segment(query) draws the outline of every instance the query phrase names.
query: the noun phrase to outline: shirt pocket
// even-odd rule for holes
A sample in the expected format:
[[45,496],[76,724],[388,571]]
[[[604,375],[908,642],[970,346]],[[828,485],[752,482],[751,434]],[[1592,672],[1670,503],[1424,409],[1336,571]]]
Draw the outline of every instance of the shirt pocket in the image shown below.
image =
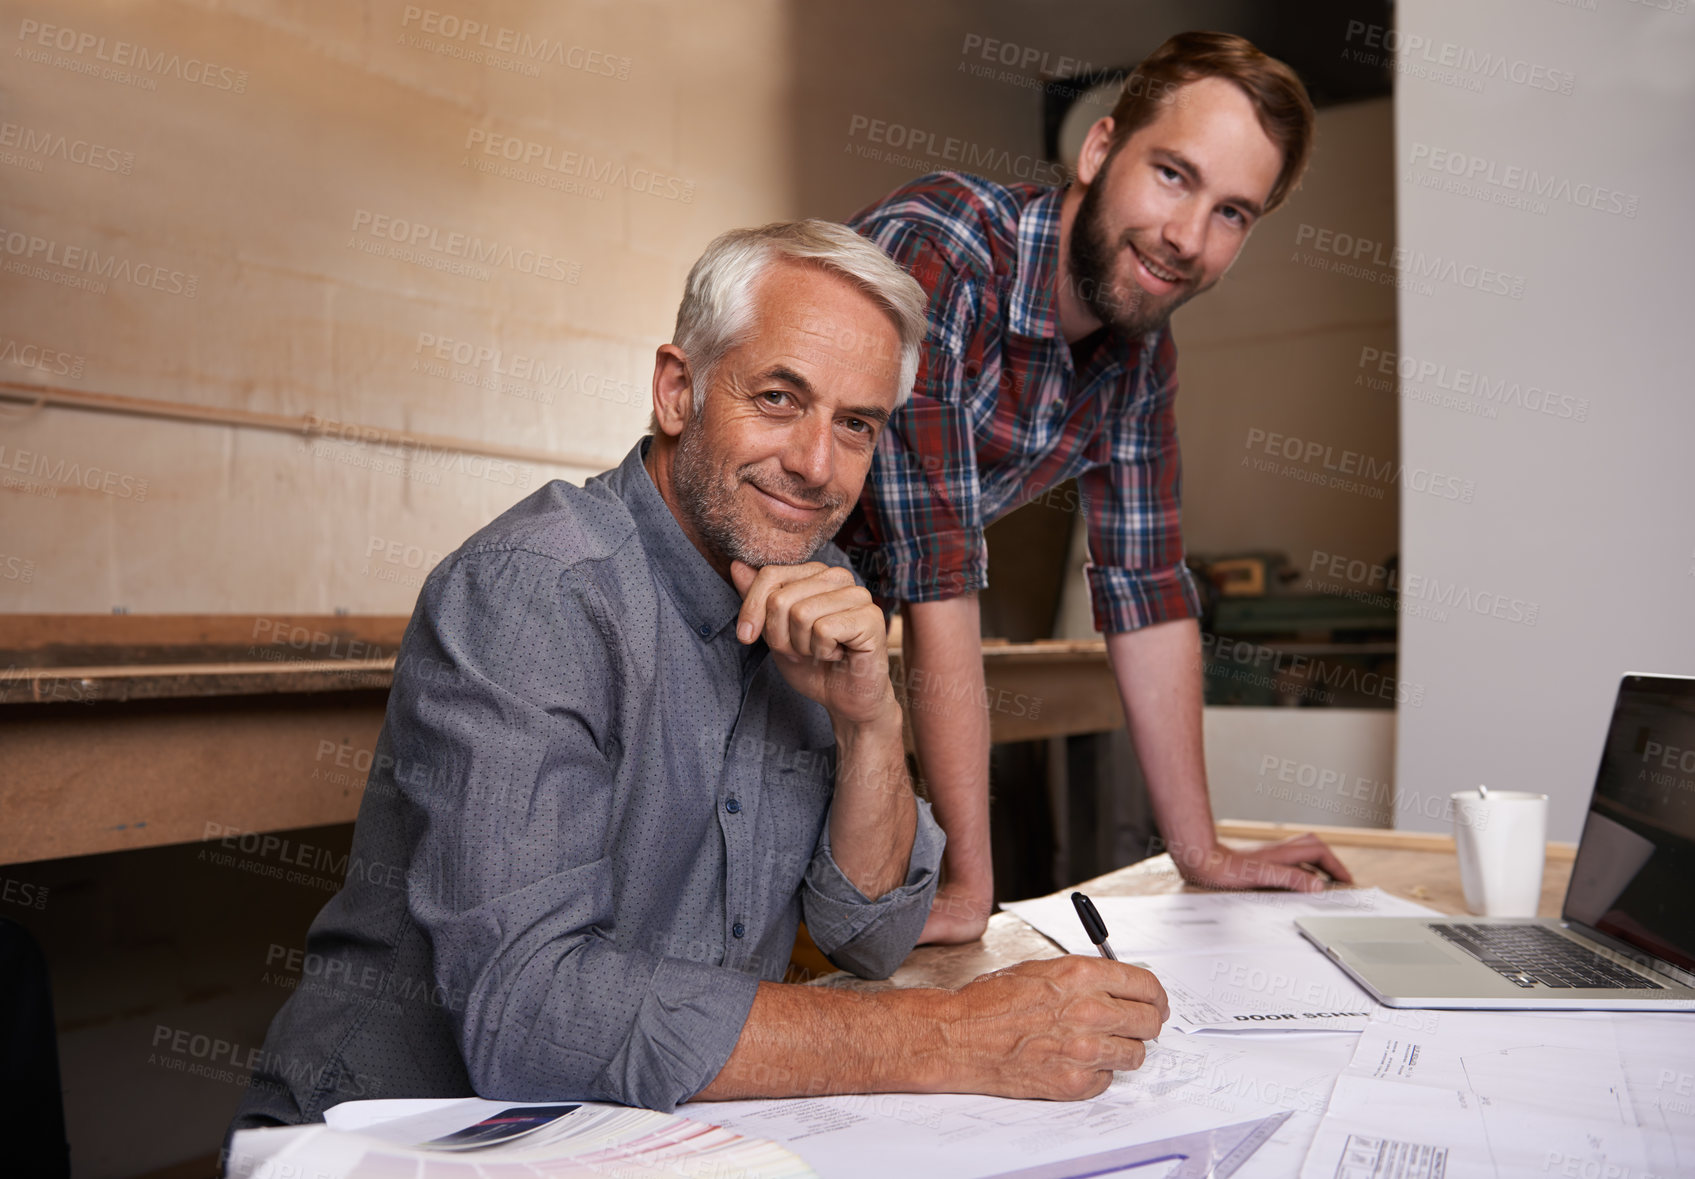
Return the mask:
[[764,818],[762,826],[761,874],[771,895],[790,896],[798,891],[817,847],[827,818],[835,781],[836,749],[833,744],[817,748],[771,746],[761,770]]

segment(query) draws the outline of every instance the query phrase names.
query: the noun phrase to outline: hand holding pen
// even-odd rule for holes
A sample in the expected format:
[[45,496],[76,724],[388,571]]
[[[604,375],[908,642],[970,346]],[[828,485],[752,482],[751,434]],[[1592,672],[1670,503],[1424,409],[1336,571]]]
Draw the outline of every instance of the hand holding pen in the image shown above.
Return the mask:
[[1070,896],[1087,935],[1103,957],[1113,961],[1120,961],[1108,942],[1106,927],[1091,899],[1080,891],[1074,891]]
[[1144,967],[1119,962],[1108,941],[1104,923],[1088,897],[1078,891],[1072,900],[1100,958],[1078,954],[1028,961],[981,976],[954,994],[962,1010],[958,1026],[983,1029],[991,1041],[976,1058],[984,1072],[973,1091],[993,1094],[1028,1095],[1037,1076],[1049,1087],[1042,1095],[1068,1099],[1086,1098],[1104,1091],[1117,1072],[1139,1068],[1170,1013],[1168,996],[1157,978]]

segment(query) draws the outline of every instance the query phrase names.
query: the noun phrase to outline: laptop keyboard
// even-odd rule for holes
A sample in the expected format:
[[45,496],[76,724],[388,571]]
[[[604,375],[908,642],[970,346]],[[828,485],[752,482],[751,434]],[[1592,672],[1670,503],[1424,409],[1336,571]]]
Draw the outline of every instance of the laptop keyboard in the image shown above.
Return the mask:
[[1538,984],[1559,988],[1665,989],[1650,979],[1633,972],[1542,925],[1430,924],[1432,931],[1520,987],[1532,987]]

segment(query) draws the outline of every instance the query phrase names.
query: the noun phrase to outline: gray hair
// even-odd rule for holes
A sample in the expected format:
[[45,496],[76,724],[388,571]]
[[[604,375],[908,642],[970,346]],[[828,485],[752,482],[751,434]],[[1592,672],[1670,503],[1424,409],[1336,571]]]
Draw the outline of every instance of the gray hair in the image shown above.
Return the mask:
[[691,367],[693,410],[699,414],[714,372],[726,353],[745,340],[753,313],[753,291],[758,280],[772,260],[783,259],[812,264],[846,278],[873,300],[893,321],[900,339],[900,365],[896,407],[906,402],[918,373],[919,349],[928,328],[926,291],[878,246],[842,224],[813,219],[728,231],[712,241],[691,269],[679,309],[672,343],[684,353]]

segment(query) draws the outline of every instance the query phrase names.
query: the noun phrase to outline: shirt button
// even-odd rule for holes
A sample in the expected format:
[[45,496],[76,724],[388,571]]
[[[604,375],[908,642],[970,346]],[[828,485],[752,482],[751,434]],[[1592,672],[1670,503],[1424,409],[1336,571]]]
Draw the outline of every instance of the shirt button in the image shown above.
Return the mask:
[[728,813],[735,814],[739,813],[742,809],[739,800],[732,797],[725,802],[725,808]]
[[746,931],[743,923],[737,922],[732,927],[732,933],[735,938],[739,939],[744,937]]
[[697,633],[704,638],[710,637],[713,629],[707,624],[701,624],[697,629]]

